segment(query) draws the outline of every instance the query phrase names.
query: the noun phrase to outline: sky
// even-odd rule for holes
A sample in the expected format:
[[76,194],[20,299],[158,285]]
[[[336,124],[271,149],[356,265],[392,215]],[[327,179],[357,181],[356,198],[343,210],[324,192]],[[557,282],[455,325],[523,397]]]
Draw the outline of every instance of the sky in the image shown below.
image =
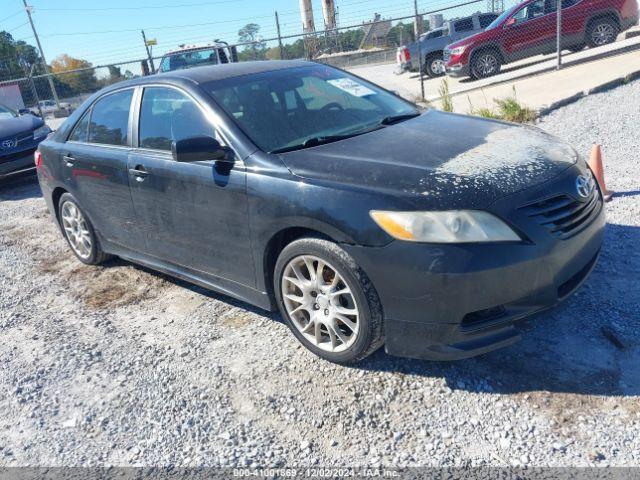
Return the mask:
[[[237,31],[248,23],[257,23],[262,28],[260,33],[265,39],[276,37],[274,11],[279,11],[282,35],[301,33],[299,0],[28,0],[28,4],[33,6],[33,17],[48,63],[63,53],[87,60],[97,66],[142,59],[146,56],[140,30],[144,28],[148,39],[156,39],[158,44],[154,49],[154,57],[183,43],[205,43],[217,38],[233,43],[237,41]],[[414,12],[413,0],[335,0],[341,26],[355,25],[372,18],[376,12],[387,18],[410,15]],[[35,45],[35,41],[21,0],[0,0],[0,30],[9,31],[13,37]],[[440,6],[458,3],[454,0],[419,0],[419,10],[424,11],[436,9]],[[316,29],[321,30],[324,26],[320,0],[313,0]],[[485,6],[480,2],[474,11]]]

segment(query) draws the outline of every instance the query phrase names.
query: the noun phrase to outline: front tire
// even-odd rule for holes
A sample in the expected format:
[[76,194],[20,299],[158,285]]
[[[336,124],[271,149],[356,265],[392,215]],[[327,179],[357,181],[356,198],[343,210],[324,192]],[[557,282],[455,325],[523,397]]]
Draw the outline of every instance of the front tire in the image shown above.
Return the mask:
[[97,265],[102,263],[110,257],[103,252],[101,248],[93,226],[86,215],[80,207],[76,199],[70,193],[65,193],[60,198],[58,205],[58,217],[61,228],[66,240],[76,257],[83,263],[89,265]]
[[495,50],[485,50],[474,54],[474,55],[471,61],[471,74],[472,78],[477,79],[487,78],[500,72],[502,60]]
[[315,238],[303,238],[290,243],[281,253],[276,263],[274,275],[274,288],[280,312],[294,335],[305,347],[315,354],[329,361],[342,364],[356,362],[371,354],[383,344],[383,321],[382,310],[378,296],[369,279],[351,256],[336,244],[326,240]]

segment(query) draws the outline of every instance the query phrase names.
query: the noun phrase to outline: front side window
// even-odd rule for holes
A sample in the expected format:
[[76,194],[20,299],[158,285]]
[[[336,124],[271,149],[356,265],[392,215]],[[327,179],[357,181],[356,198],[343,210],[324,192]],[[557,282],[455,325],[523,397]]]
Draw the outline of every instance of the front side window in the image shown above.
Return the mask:
[[215,136],[214,128],[194,101],[176,89],[161,87],[147,87],[144,91],[141,105],[139,125],[139,144],[140,148],[170,151],[172,142],[188,138],[200,136]]
[[545,0],[538,0],[531,3],[522,8],[512,16],[516,19],[516,23],[520,23],[545,15]]
[[454,25],[456,33],[457,32],[461,32],[470,31],[474,30],[473,18],[468,18],[466,19],[460,20],[455,22]]
[[107,95],[96,102],[92,109],[88,138],[89,143],[94,143],[121,146],[126,146],[128,142],[128,126],[129,114],[133,93],[132,89],[131,89]]
[[229,78],[208,83],[203,86],[255,144],[266,152],[274,152],[300,148],[330,136],[339,136],[359,134],[374,128],[382,127],[392,117],[418,115],[415,106],[368,82],[331,67],[322,65],[312,65]]

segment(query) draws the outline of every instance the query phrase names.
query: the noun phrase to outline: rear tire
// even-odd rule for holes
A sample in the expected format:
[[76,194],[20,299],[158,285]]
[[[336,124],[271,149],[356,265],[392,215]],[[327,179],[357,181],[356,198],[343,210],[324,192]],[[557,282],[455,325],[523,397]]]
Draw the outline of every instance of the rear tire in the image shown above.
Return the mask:
[[431,78],[434,78],[442,76],[445,74],[444,66],[445,66],[442,53],[437,54],[431,54],[425,58],[424,70],[425,74]]
[[587,31],[587,44],[591,47],[595,47],[613,43],[616,39],[620,30],[618,25],[613,19],[605,17],[594,20],[590,22]]
[[384,343],[382,308],[377,293],[369,279],[351,256],[336,244],[326,240],[315,238],[302,238],[291,243],[279,254],[274,273],[274,289],[280,312],[294,335],[306,348],[318,356],[332,362],[342,364],[357,362],[377,350]]
[[63,234],[75,256],[83,263],[89,265],[98,265],[109,259],[109,255],[103,252],[93,226],[75,198],[70,193],[64,193],[60,198],[58,204],[58,218]]
[[472,78],[479,79],[489,77],[499,73],[502,63],[502,59],[495,50],[485,50],[474,54],[471,60],[470,71]]

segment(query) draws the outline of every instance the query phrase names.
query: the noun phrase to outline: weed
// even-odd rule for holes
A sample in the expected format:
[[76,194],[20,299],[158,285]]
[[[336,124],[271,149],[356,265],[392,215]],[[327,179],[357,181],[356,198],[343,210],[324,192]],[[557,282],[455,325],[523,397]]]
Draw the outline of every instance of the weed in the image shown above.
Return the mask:
[[454,110],[452,97],[449,91],[449,86],[448,81],[446,78],[442,80],[441,85],[439,89],[439,93],[441,98],[442,106],[442,110],[446,112],[453,112]]

